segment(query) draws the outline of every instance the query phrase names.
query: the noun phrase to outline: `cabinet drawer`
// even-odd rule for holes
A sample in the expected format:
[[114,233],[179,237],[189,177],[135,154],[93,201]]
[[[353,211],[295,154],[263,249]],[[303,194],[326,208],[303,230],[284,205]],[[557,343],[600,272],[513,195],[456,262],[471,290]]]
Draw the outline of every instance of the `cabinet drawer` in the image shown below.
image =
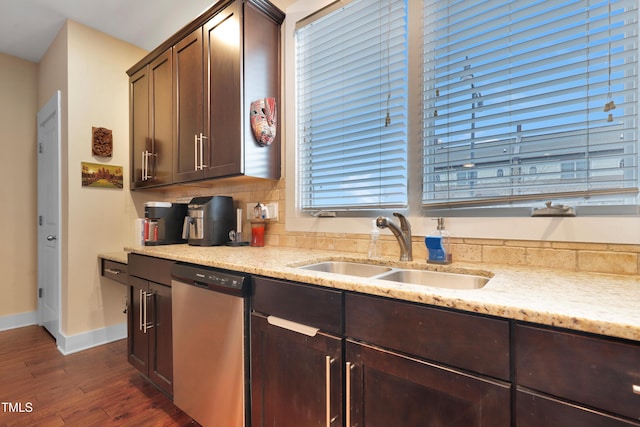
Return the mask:
[[171,284],[171,267],[174,263],[174,261],[131,253],[128,256],[128,275],[143,278],[150,281],[170,286]]
[[109,278],[124,284],[127,284],[127,269],[128,271],[127,264],[120,263],[102,258],[101,261],[101,275]]
[[533,389],[635,419],[640,419],[640,396],[637,392],[640,385],[640,346],[561,331],[549,330],[518,324],[516,331],[516,368],[518,385]]
[[507,321],[456,312],[409,303],[356,294],[347,294],[345,298],[345,320],[346,336],[405,353],[509,381],[509,325]]
[[614,417],[578,406],[564,402],[523,391],[518,391],[516,397],[516,423],[517,427],[538,427],[542,426],[551,427],[564,427],[569,426],[592,427],[639,427],[640,423],[633,422]]
[[253,310],[267,315],[271,315],[340,335],[342,334],[342,292],[333,290],[295,283],[263,278],[254,278],[254,290],[252,306]]

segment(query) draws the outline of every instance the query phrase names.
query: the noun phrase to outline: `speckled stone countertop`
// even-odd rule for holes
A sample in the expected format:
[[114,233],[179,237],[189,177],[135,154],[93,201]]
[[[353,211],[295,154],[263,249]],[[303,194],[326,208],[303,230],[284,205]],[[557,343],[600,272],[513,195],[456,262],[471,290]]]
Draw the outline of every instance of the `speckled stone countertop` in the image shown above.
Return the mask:
[[127,264],[128,262],[127,256],[128,252],[124,251],[120,251],[116,252],[112,252],[104,253],[99,254],[99,257],[105,259],[116,262]]
[[455,263],[445,266],[431,265],[422,260],[405,263],[385,258],[374,263],[403,267],[472,274],[491,278],[484,288],[472,290],[457,290],[418,285],[410,285],[383,280],[356,277],[298,269],[294,267],[328,260],[367,261],[365,257],[347,253],[274,247],[197,247],[184,244],[163,246],[128,248],[124,250],[140,254],[245,272],[254,274],[422,303],[587,332],[640,341],[640,276],[597,274],[535,268]]

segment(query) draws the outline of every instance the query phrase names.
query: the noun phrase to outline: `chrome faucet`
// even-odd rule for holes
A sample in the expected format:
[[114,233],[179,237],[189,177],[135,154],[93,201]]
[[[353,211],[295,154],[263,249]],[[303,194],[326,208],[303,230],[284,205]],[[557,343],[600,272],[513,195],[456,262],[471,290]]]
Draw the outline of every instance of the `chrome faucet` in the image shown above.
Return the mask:
[[396,238],[400,246],[400,261],[412,261],[412,254],[411,227],[408,220],[402,214],[395,212],[392,214],[400,220],[400,227],[394,222],[383,216],[379,216],[376,220],[376,226],[381,229],[385,228],[389,228]]

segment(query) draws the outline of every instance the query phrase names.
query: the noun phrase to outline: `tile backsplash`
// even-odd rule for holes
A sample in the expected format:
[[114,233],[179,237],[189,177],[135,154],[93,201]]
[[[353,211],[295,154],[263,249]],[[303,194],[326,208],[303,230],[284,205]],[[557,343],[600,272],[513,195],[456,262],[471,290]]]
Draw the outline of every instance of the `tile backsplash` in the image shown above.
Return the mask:
[[[629,245],[617,244],[487,239],[472,239],[451,237],[453,260],[474,263],[486,263],[558,269],[564,270],[635,275],[640,273],[640,245]],[[278,202],[279,207],[278,220],[268,224],[265,236],[265,242],[267,246],[293,247],[353,252],[367,254],[369,239],[369,234],[352,234],[336,233],[289,232],[285,231],[285,180],[273,181],[251,181],[240,179],[217,183],[207,183],[200,186],[181,186],[165,190],[164,195],[167,201],[202,195],[218,194],[233,196],[235,207],[246,209],[246,204],[259,202],[263,203]],[[391,236],[382,235],[380,239],[383,256],[395,256],[398,252],[397,241]],[[413,250],[414,260],[426,259],[427,255],[423,236],[413,236]],[[250,225],[245,212],[243,230],[250,232]]]

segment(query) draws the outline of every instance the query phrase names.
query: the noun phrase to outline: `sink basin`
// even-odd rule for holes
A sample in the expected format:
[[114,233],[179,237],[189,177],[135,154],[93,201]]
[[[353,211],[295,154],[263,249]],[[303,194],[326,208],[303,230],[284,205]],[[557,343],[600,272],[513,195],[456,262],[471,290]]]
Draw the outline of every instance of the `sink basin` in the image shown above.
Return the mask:
[[383,266],[352,262],[332,261],[328,261],[299,267],[301,269],[348,275],[362,277],[372,277],[392,270],[391,268]]
[[489,279],[485,277],[465,274],[440,272],[423,270],[398,269],[391,272],[378,276],[377,279],[398,282],[402,283],[424,285],[434,287],[468,290],[471,289],[479,289],[485,286]]
[[401,268],[347,261],[325,261],[312,264],[296,267],[300,269],[368,278],[395,282],[400,283],[452,289],[467,290],[479,289],[485,286],[490,279],[482,276],[459,273],[452,273],[435,271]]

